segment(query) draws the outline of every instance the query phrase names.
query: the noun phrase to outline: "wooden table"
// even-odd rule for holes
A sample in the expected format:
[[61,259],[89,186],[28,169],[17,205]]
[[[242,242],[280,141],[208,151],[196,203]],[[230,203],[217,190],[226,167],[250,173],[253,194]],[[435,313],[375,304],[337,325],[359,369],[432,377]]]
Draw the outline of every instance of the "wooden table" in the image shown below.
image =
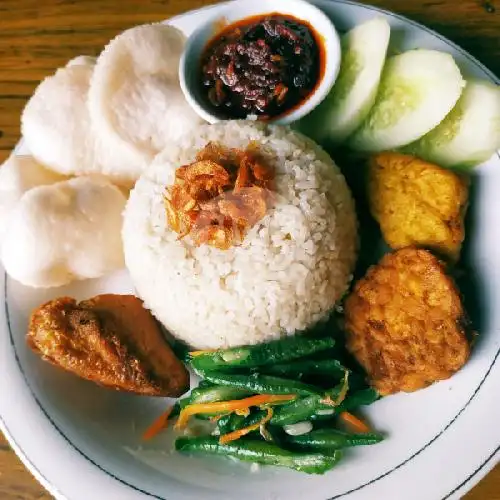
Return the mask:
[[[0,0],[0,162],[5,159],[19,138],[19,119],[22,108],[40,80],[73,57],[82,54],[97,55],[106,42],[124,29],[138,24],[162,20],[178,13],[216,2],[212,0],[101,0],[97,1],[57,0]],[[496,74],[500,76],[500,2],[475,0],[372,0],[369,3],[401,13],[426,24],[458,43],[484,63]],[[30,500],[51,498],[36,482],[22,465],[0,434],[0,499],[5,500]],[[500,465],[467,496],[467,500],[500,500]]]

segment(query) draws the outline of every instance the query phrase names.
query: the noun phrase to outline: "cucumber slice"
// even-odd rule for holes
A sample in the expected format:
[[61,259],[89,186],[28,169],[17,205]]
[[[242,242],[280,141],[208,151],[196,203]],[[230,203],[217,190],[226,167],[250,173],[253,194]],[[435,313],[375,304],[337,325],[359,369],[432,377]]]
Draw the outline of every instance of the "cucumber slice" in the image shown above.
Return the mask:
[[491,83],[483,81],[470,81],[456,105],[442,123],[415,143],[409,145],[405,150],[428,161],[439,164],[444,167],[453,167],[465,169],[473,167],[489,159],[500,146],[500,87]]
[[432,50],[417,49],[389,58],[384,69],[375,104],[366,119],[350,141],[350,145],[354,150],[373,152],[394,149],[408,144],[418,139],[438,125],[452,109],[458,100],[465,84],[459,69],[451,55],[446,53]]
[[342,60],[339,75],[334,87],[323,103],[304,119],[299,128],[320,143],[338,144],[344,140],[358,128],[366,117],[374,103],[387,51],[390,35],[390,27],[388,22],[381,18],[376,18],[359,25],[342,37]]

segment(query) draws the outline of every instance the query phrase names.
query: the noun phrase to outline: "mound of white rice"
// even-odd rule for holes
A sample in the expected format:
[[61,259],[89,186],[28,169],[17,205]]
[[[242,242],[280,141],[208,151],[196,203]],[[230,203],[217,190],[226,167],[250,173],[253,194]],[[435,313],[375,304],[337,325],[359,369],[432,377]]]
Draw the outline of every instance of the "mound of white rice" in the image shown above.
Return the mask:
[[[139,296],[171,333],[197,349],[224,347],[263,342],[306,329],[327,315],[347,289],[356,258],[357,240],[357,225],[353,200],[344,178],[335,164],[321,148],[304,136],[285,127],[242,121],[229,121],[211,125],[202,125],[197,131],[182,138],[175,147],[160,153],[135,186],[125,210],[123,235],[126,263]],[[247,234],[242,244],[223,251],[207,245],[196,247],[189,236],[182,239],[168,227],[163,200],[166,186],[173,184],[175,169],[194,160],[195,154],[210,141],[244,150],[250,141],[257,141],[267,162],[276,168],[277,204]]]

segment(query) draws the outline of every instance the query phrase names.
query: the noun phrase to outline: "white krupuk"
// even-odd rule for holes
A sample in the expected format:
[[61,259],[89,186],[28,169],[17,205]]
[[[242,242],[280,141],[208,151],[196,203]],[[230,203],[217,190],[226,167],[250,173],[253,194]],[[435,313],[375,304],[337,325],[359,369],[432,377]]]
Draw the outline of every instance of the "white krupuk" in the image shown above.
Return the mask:
[[0,166],[0,246],[11,213],[15,208],[24,193],[35,187],[43,185],[49,185],[64,180],[65,177],[49,170],[40,164],[32,156],[17,156],[13,154]]
[[177,141],[182,134],[195,128],[201,121],[185,100],[180,87],[178,73],[178,66],[185,42],[185,37],[178,29],[161,24],[139,26],[128,30],[119,35],[109,43],[98,58],[92,79],[89,95],[89,107],[94,127],[99,136],[111,147],[115,148],[125,155],[140,157],[145,155],[150,158],[167,146]]
[[418,139],[438,125],[452,109],[461,95],[465,82],[456,63],[450,54],[433,50],[416,49],[388,58],[383,72],[375,103],[368,116],[350,141],[350,146],[356,150],[372,152],[402,147]]
[[77,66],[87,66],[92,67],[95,65],[97,58],[92,56],[84,55],[79,55],[81,56],[77,56],[69,61],[66,65],[66,67]]
[[24,194],[10,215],[6,228],[4,241],[1,250],[3,264],[7,273],[14,279],[28,286],[45,288],[64,285],[76,280],[99,277],[124,266],[121,236],[122,214],[127,199],[120,190],[103,178],[91,177],[80,177],[50,185],[35,187]]
[[86,100],[92,67],[87,65],[74,65],[69,67],[58,69],[55,74],[46,78],[40,83],[24,109],[22,116],[22,133],[28,148],[35,158],[53,170],[65,175],[95,172],[100,171],[95,159],[94,143],[90,128],[90,120],[87,109]]
[[56,73],[42,81],[25,107],[22,117],[22,132],[28,148],[35,158],[51,169],[65,175],[103,174],[117,184],[128,186],[132,185],[142,172],[150,158],[143,156],[123,154],[106,141],[92,126],[87,103],[90,81],[94,67],[88,59],[82,60],[81,56],[69,62],[67,67],[58,69]]

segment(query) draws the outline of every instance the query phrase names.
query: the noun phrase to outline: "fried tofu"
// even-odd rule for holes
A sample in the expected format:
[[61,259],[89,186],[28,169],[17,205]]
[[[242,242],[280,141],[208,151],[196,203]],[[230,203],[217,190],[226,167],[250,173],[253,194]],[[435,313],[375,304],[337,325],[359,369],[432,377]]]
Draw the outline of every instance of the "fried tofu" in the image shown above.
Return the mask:
[[455,173],[412,156],[389,152],[374,155],[370,160],[368,174],[368,194],[370,211],[379,224],[385,241],[393,250],[412,245],[431,250],[453,262],[458,260],[465,235],[464,220],[468,199],[468,180]]
[[376,265],[370,268],[364,278],[357,282],[352,292],[345,302],[346,346],[366,371],[373,387],[384,396],[401,391],[410,392],[426,387],[436,381],[447,379],[462,367],[468,359],[470,350],[467,336],[468,320],[462,305],[460,294],[453,281],[446,273],[443,263],[426,250],[408,247],[387,255]]
[[32,313],[27,336],[28,345],[47,361],[78,376],[116,390],[151,396],[163,396],[178,397],[189,389],[189,375],[182,362],[178,360],[166,341],[156,320],[136,296],[106,294],[78,303],[71,297],[58,298],[43,305]]

